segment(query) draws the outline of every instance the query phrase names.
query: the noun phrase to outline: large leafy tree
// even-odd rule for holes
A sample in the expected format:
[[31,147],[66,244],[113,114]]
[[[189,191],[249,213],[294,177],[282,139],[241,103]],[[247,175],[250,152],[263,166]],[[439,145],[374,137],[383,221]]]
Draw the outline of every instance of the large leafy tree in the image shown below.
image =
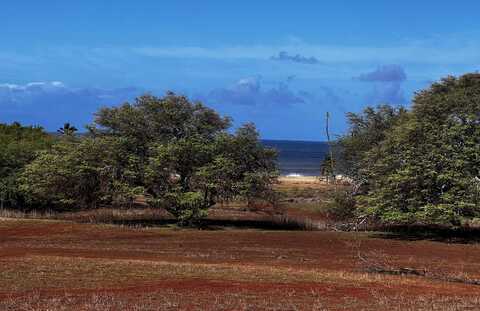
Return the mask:
[[[354,181],[357,190],[365,191],[368,187],[368,180],[365,172],[376,160],[370,156],[366,156],[367,152],[377,149],[385,138],[388,132],[397,124],[401,123],[407,114],[407,110],[402,107],[393,107],[386,104],[375,107],[367,107],[360,113],[347,113],[348,124],[350,125],[348,133],[340,138],[334,146],[335,154],[334,159],[336,171],[349,177]],[[329,156],[325,160],[325,162],[330,161]]]
[[384,221],[408,223],[417,222],[459,225],[466,220],[480,216],[480,74],[468,74],[458,78],[450,77],[433,84],[430,88],[418,93],[414,99],[411,112],[390,130],[385,133],[385,137],[376,147],[365,152],[361,163],[369,163],[370,165],[363,164],[362,169],[371,186],[364,200],[366,211]]
[[[144,186],[152,204],[162,206],[168,210],[182,222],[190,223],[206,215],[208,209],[217,202],[242,197],[250,202],[259,198],[271,198],[273,192],[271,187],[276,177],[276,152],[261,146],[258,133],[252,123],[238,129],[233,135],[226,131],[230,125],[230,119],[221,117],[214,111],[198,103],[191,103],[184,97],[169,93],[164,99],[157,99],[157,106],[151,102],[147,113],[155,113],[155,118],[147,116],[141,118],[162,120],[155,128],[163,134],[147,141],[148,150],[147,163]],[[170,120],[176,120],[173,124]]]
[[18,208],[25,207],[25,198],[19,189],[18,181],[18,177],[24,166],[34,160],[40,150],[48,149],[52,142],[52,138],[39,127],[23,126],[17,122],[10,124],[0,124],[0,208]]
[[227,201],[238,197],[245,198],[249,203],[257,199],[268,200],[273,198],[272,186],[277,175],[275,160],[276,154],[273,150],[264,148],[259,141],[258,133],[252,124],[247,124],[237,130],[235,134],[230,134],[222,132],[212,139],[207,140],[198,136],[176,140],[166,144],[158,144],[152,152],[148,168],[146,188],[152,198],[151,202],[164,207],[181,220],[188,222],[194,220],[200,215],[205,215],[207,210],[218,201]]
[[106,107],[99,110],[95,115],[94,125],[89,126],[92,136],[105,135],[116,137],[121,137],[130,153],[138,158],[137,175],[137,185],[144,185],[145,171],[152,150],[159,144],[166,144],[195,137],[207,140],[212,139],[219,133],[230,127],[232,121],[226,117],[221,117],[218,113],[199,102],[192,103],[185,97],[168,92],[166,96],[160,97],[145,95],[138,97],[133,104],[125,103],[118,107]]
[[86,137],[81,139],[59,140],[51,149],[40,152],[37,158],[25,167],[20,178],[22,192],[26,194],[32,205],[51,209],[68,210],[87,208],[95,208],[103,204],[119,206],[132,204],[135,196],[142,193],[143,188],[134,186],[132,182],[136,176],[135,167],[135,158],[132,158],[124,147],[121,138],[113,137],[104,137],[96,138]]
[[186,97],[168,93],[164,98],[147,95],[140,97],[132,104],[126,103],[118,107],[104,108],[98,112],[87,137],[79,137],[72,135],[58,141],[52,149],[41,153],[39,157],[25,168],[22,178],[22,189],[34,202],[61,208],[93,208],[101,204],[122,204],[130,202],[140,193],[146,196],[151,205],[164,207],[183,223],[190,223],[205,216],[208,208],[220,200],[227,200],[241,196],[250,201],[259,197],[271,197],[271,186],[276,176],[275,152],[262,146],[254,125],[245,125],[232,134],[227,131],[230,126],[230,119],[222,117],[213,110],[197,102],[192,103]]

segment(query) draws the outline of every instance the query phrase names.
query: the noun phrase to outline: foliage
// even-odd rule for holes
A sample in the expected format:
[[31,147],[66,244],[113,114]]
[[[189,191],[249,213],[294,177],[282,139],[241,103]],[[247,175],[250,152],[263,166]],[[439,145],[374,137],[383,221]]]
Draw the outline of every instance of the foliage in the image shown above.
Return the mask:
[[383,106],[376,110],[368,108],[362,116],[350,115],[351,128],[349,134],[340,140],[344,156],[353,178],[364,186],[363,195],[359,200],[364,211],[381,221],[391,223],[415,223],[459,225],[463,222],[480,216],[480,189],[479,185],[480,165],[480,74],[469,74],[458,78],[448,77],[415,95],[411,111],[397,110]]
[[203,218],[207,216],[209,205],[205,204],[205,199],[203,194],[199,192],[183,192],[180,191],[176,192],[171,192],[167,193],[157,202],[174,216],[175,216],[180,225],[193,225]]
[[78,130],[75,126],[73,126],[69,123],[64,123],[63,127],[60,128],[56,131],[60,134],[66,136],[74,136],[75,132],[79,131]]
[[[75,136],[76,128],[67,123],[57,131],[62,135],[51,148],[45,148],[36,156],[26,147],[30,141],[25,138],[25,146],[18,147],[20,143],[12,144],[19,129],[6,128],[1,130],[8,132],[6,147],[0,155],[3,164],[0,173],[4,175],[13,175],[4,171],[10,168],[16,172],[12,179],[18,185],[17,190],[31,206],[63,210],[96,208],[102,205],[130,206],[139,195],[145,195],[152,205],[165,208],[183,224],[191,224],[206,216],[208,209],[220,200],[228,200],[241,196],[250,200],[273,193],[271,186],[276,177],[275,151],[264,148],[259,141],[259,136],[254,126],[249,124],[239,128],[235,134],[227,133],[231,119],[223,117],[198,102],[191,103],[186,97],[169,93],[163,98],[147,95],[137,98],[134,104],[126,103],[118,107],[101,108],[89,128],[89,135]],[[41,130],[30,128],[29,136],[37,144]],[[1,186],[2,203],[6,200],[5,186]],[[29,158],[17,165],[13,163],[24,155]],[[4,151],[19,147],[24,153]]]
[[134,104],[126,103],[118,107],[102,108],[96,113],[94,125],[90,128],[95,132],[124,138],[128,140],[133,152],[141,158],[142,162],[146,162],[149,149],[153,144],[170,142],[194,136],[199,136],[208,139],[212,138],[220,131],[227,129],[230,125],[230,119],[221,117],[213,110],[198,102],[192,103],[185,97],[169,92],[165,97],[161,98],[150,95],[144,95],[136,99]]
[[146,171],[151,153],[155,151],[156,147],[161,144],[168,144],[194,137],[198,137],[207,140],[213,139],[218,133],[223,131],[230,126],[231,120],[227,117],[222,117],[213,110],[198,102],[192,103],[185,97],[169,92],[162,98],[150,95],[144,95],[137,98],[133,104],[125,103],[117,107],[105,107],[96,112],[94,123],[89,126],[91,136],[110,136],[122,138],[129,153],[138,159],[136,170],[138,179],[134,182],[140,186],[145,185]]
[[39,127],[23,126],[16,122],[9,124],[0,124],[0,208],[8,207],[11,208],[19,208],[25,206],[25,198],[18,188],[18,176],[24,166],[31,162],[36,156],[38,151],[46,149],[51,145],[52,139]]
[[329,202],[325,209],[325,212],[328,218],[334,221],[343,221],[351,219],[355,217],[356,201],[351,191],[338,191],[333,194],[332,202]]
[[371,163],[372,159],[365,156],[367,152],[378,147],[385,138],[388,131],[397,124],[402,122],[403,118],[407,115],[407,110],[401,107],[397,108],[385,104],[375,107],[366,107],[361,114],[348,113],[347,116],[350,127],[348,133],[339,139],[334,147],[335,153],[335,170],[353,179],[359,189],[361,187],[366,187],[367,180],[363,173],[363,168],[368,167]]
[[[272,150],[266,149],[260,144],[257,132],[253,125],[247,125],[238,129],[234,135],[222,132],[212,139],[205,139],[199,136],[183,138],[167,144],[158,144],[152,152],[147,170],[147,177],[146,188],[154,203],[164,207],[177,217],[182,219],[182,222],[194,220],[194,218],[206,216],[206,210],[219,201],[227,201],[237,197],[244,197],[250,202],[259,198],[271,199],[274,191],[270,188],[276,177],[276,169],[274,160],[276,155]],[[189,202],[187,205],[183,204],[183,200],[188,193]],[[195,198],[194,203],[191,198]]]
[[377,160],[367,172],[372,184],[372,189],[366,199],[369,212],[388,222],[416,222],[460,225],[464,220],[480,216],[480,195],[478,185],[480,170],[480,74],[469,74],[459,78],[449,77],[435,84],[430,88],[421,92],[415,97],[410,117],[391,131],[378,149],[371,150],[367,155]]
[[80,140],[62,140],[56,143],[51,149],[42,151],[36,159],[25,167],[20,179],[22,191],[27,195],[32,205],[47,207],[57,209],[68,209],[95,208],[102,204],[128,205],[132,203],[136,195],[141,193],[142,188],[132,186],[130,181],[135,178],[135,173],[132,169],[132,160],[122,147],[122,141],[113,137],[91,138],[87,137]]
[[[320,176],[325,177],[328,184],[331,180],[334,180],[337,172],[336,171],[336,165],[337,161],[335,159],[335,155],[332,159],[333,151],[332,153],[328,153],[325,155],[323,160],[320,166]],[[331,148],[333,147],[328,147]]]
[[[249,204],[259,198],[272,202],[276,199],[272,186],[276,181],[278,174],[276,163],[277,154],[275,150],[266,148],[259,142],[259,135],[254,125],[250,123],[238,129],[234,135],[224,136],[220,144],[220,152],[223,158],[233,161],[229,166],[230,175],[232,180],[237,182],[235,187],[231,187],[236,191],[235,195],[238,195],[246,199]],[[224,178],[218,182],[222,185],[228,178]],[[218,164],[218,170],[222,169]],[[226,197],[228,200],[232,195]]]

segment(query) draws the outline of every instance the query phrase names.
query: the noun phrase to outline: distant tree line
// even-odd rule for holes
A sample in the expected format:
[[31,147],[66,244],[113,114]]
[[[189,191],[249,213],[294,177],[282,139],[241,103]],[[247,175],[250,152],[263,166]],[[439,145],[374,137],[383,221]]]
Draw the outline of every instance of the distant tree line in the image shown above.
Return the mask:
[[[163,97],[145,95],[121,106],[100,109],[84,135],[77,135],[75,127],[67,123],[52,136],[39,127],[23,126],[18,123],[0,124],[0,208],[67,210],[92,209],[105,205],[124,207],[132,206],[141,196],[152,206],[166,209],[183,224],[191,224],[206,216],[209,208],[217,202],[241,198],[249,202],[260,200],[274,201],[275,197],[272,187],[277,177],[276,152],[261,145],[257,131],[252,124],[245,125],[233,133],[229,132],[231,120],[197,102],[192,103],[185,97],[170,93]],[[480,220],[480,74],[468,74],[457,78],[447,77],[416,94],[410,109],[385,105],[366,108],[362,113],[349,113],[347,117],[350,125],[348,132],[337,140],[334,152],[323,165],[324,174],[332,174],[331,169],[353,180],[353,191],[345,197],[335,197],[340,206],[349,209],[335,213],[345,216],[363,216],[384,223],[409,224],[415,223],[461,225]]]
[[348,118],[350,126],[348,133],[340,138],[337,143],[336,171],[352,178],[354,182],[355,211],[357,215],[365,215],[383,223],[410,224],[414,223],[458,225],[467,224],[473,220],[480,218],[480,74],[467,74],[458,78],[447,77],[416,94],[410,109],[381,105],[375,108],[369,107],[359,114],[349,113]]
[[40,128],[17,124],[0,124],[0,203],[3,208],[68,210],[93,209],[103,205],[130,206],[140,197],[145,197],[151,206],[165,208],[183,224],[190,224],[206,216],[208,209],[217,202],[241,198],[249,201],[274,199],[272,186],[277,177],[276,154],[274,150],[263,147],[259,140],[259,135],[253,124],[247,124],[230,134],[231,120],[198,102],[192,103],[184,96],[168,93],[163,98],[147,95],[137,98],[133,104],[127,103],[117,107],[103,108],[98,111],[86,134],[76,135],[76,128],[67,123],[57,131],[58,135],[49,135]]

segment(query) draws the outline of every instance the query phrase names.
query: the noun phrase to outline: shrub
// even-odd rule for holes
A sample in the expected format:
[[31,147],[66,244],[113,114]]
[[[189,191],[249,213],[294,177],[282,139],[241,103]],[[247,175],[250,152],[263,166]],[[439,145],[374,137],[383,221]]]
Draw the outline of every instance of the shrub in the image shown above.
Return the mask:
[[363,194],[361,207],[363,211],[384,223],[397,224],[411,224],[415,223],[451,225],[456,226],[480,216],[480,199],[478,183],[480,176],[480,74],[468,74],[458,78],[448,77],[415,95],[411,111],[398,110],[392,108],[366,109],[363,115],[351,115],[350,120],[353,125],[347,135],[339,141],[343,149],[344,158],[354,163],[352,177],[364,188],[358,192]]
[[182,224],[191,224],[206,216],[208,209],[220,200],[228,200],[242,196],[250,200],[259,197],[267,198],[276,177],[275,152],[262,146],[258,133],[252,123],[242,126],[234,133],[229,133],[230,119],[222,117],[214,111],[198,102],[192,103],[186,97],[168,93],[164,98],[147,95],[137,98],[134,104],[126,103],[118,107],[100,109],[93,124],[88,127],[90,131],[88,135],[76,136],[73,128],[67,123],[59,131],[63,135],[52,148],[43,151],[24,168],[20,178],[22,191],[32,204],[58,209],[81,209],[96,208],[102,205],[131,205],[137,195],[144,194],[153,205],[165,207]]
[[129,170],[128,157],[121,157],[124,153],[118,140],[113,138],[107,137],[103,138],[83,138],[79,140],[62,140],[55,144],[50,150],[42,151],[37,158],[25,167],[20,179],[22,192],[26,194],[32,204],[57,209],[70,209],[95,208],[103,204],[130,205],[138,194],[142,194],[142,188],[133,186],[131,182],[135,174]]
[[178,221],[180,225],[190,225],[197,224],[203,218],[207,216],[207,211],[210,206],[209,202],[205,202],[205,199],[202,193],[198,192],[179,192],[177,193],[169,193],[164,196],[164,205],[165,209],[173,215]]
[[48,149],[54,140],[39,127],[23,126],[15,122],[9,125],[7,124],[0,124],[0,208],[6,208],[21,209],[25,208],[26,199],[19,187],[18,177],[24,167],[35,159],[39,151]]
[[328,218],[334,221],[345,221],[350,220],[354,218],[356,214],[356,201],[351,191],[338,191],[333,194],[332,201],[328,203],[326,207],[325,212]]

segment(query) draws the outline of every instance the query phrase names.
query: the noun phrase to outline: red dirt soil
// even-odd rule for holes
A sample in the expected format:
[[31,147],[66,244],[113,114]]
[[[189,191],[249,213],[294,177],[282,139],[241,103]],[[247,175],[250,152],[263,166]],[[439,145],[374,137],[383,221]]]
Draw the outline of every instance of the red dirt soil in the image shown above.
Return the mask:
[[[360,309],[382,310],[385,306],[374,307],[377,295],[405,299],[428,295],[442,295],[446,297],[475,297],[480,295],[480,286],[436,281],[418,277],[366,275],[359,264],[358,252],[371,257],[388,258],[389,263],[396,266],[421,269],[426,268],[448,275],[466,275],[470,278],[480,278],[480,247],[476,245],[455,244],[427,241],[406,241],[380,238],[363,233],[240,230],[215,230],[136,229],[114,226],[78,224],[68,222],[0,220],[0,277],[7,267],[15,267],[26,259],[45,258],[67,258],[79,263],[86,259],[107,260],[144,261],[148,263],[182,263],[196,265],[224,265],[238,269],[254,268],[251,273],[266,271],[272,267],[287,275],[280,280],[258,279],[240,276],[220,274],[170,277],[146,276],[140,280],[120,280],[113,286],[105,283],[100,278],[96,286],[89,288],[75,281],[75,270],[69,266],[55,268],[72,276],[71,284],[61,288],[44,286],[39,288],[0,282],[0,300],[11,305],[21,302],[21,298],[35,294],[40,295],[42,301],[66,295],[83,297],[94,294],[103,294],[126,301],[126,307],[141,300],[154,297],[175,303],[178,308],[236,309],[235,303],[251,307],[268,308],[267,301],[274,310],[290,302],[299,309],[313,309],[314,304],[326,306],[330,309],[344,310],[347,300]],[[331,279],[314,281],[294,278],[295,273],[306,273],[329,274]],[[211,301],[212,297],[216,297],[218,305]],[[338,281],[330,280],[338,274]],[[222,300],[230,296],[228,303]]]

